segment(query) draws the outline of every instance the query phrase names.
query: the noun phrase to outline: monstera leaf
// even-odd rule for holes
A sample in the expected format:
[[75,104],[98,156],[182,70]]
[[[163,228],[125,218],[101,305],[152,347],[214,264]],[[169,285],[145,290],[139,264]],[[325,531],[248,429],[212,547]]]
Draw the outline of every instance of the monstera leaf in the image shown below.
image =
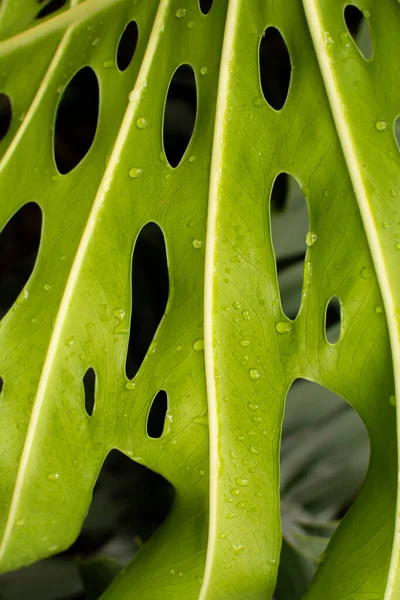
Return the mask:
[[[311,380],[345,398],[365,422],[371,446],[369,469],[359,496],[333,535],[306,596],[310,599],[362,598],[393,600],[399,596],[399,527],[396,506],[398,471],[395,396],[398,390],[400,281],[396,268],[399,258],[400,157],[393,129],[400,105],[398,81],[400,7],[396,0],[358,2],[371,32],[372,58],[364,56],[346,25],[344,0],[214,0],[97,0],[50,2],[3,0],[0,9],[0,87],[9,118],[2,124],[0,221],[3,228],[26,204],[42,215],[41,240],[32,274],[1,322],[0,374],[4,383],[0,401],[1,446],[0,563],[2,571],[12,570],[67,548],[79,534],[102,463],[113,448],[161,475],[175,488],[174,504],[166,521],[104,594],[103,598],[262,599],[274,594],[281,546],[279,452],[286,393],[297,378]],[[284,256],[285,211],[272,223],[271,201],[279,174],[288,173],[298,182],[307,200],[309,227],[304,267],[293,276],[303,279],[300,307],[295,317],[282,309],[280,285],[290,285],[277,277],[277,261]],[[139,354],[133,352],[141,327],[130,327],[140,289],[135,275],[137,243],[155,230],[162,237],[168,266],[169,294],[152,340]],[[166,103],[170,82],[182,65],[196,85],[197,109],[194,130],[183,156],[170,157],[162,138],[168,126]],[[64,104],[81,76],[88,82],[85,94],[72,98],[79,106],[92,99],[86,121],[93,134],[78,154],[61,156],[57,142]],[[290,84],[283,98],[269,97],[268,79],[260,78],[259,48],[274,30],[290,55]],[[335,297],[340,304],[341,327],[334,342],[327,339],[327,310]],[[302,512],[287,525],[293,545],[299,544],[306,518]],[[163,431],[152,432],[148,421],[153,409],[167,411]],[[320,423],[311,416],[319,410],[317,398],[303,415],[314,424],[304,434],[313,437]],[[129,31],[138,33],[130,54],[121,54]],[[282,501],[305,496],[305,487],[294,485]],[[192,116],[175,106],[184,130]],[[306,240],[290,235],[291,253]],[[93,406],[86,381],[95,378]],[[67,138],[75,127],[64,122]]]

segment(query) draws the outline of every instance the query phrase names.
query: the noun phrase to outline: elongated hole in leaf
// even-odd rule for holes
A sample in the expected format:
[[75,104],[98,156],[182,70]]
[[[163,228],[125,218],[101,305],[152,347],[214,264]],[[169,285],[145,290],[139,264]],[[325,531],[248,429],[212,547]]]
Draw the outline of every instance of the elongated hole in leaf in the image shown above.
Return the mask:
[[341,304],[339,298],[335,296],[331,298],[327,305],[326,309],[325,318],[325,334],[326,338],[329,343],[334,344],[338,342],[340,336],[341,328]]
[[[360,9],[354,5],[346,5],[344,12],[344,19],[348,30],[356,45],[364,58],[369,59],[372,57],[372,44],[369,23]],[[345,37],[342,41],[346,49],[348,43]]]
[[138,39],[138,27],[136,21],[130,21],[123,32],[118,45],[117,52],[117,65],[120,71],[126,70],[130,64],[132,60],[136,50]]
[[397,145],[400,152],[400,116],[395,120],[394,127],[394,134]]
[[58,171],[62,174],[67,174],[81,162],[88,152],[93,143],[97,128],[99,108],[99,86],[96,74],[90,67],[84,67],[74,75],[67,85],[61,97],[57,108],[54,132],[54,158]]
[[44,18],[54,13],[66,5],[67,1],[68,0],[50,0],[38,13],[36,16],[36,20]]
[[291,65],[290,56],[285,41],[277,28],[273,27],[268,27],[262,35],[259,48],[259,74],[262,91],[265,99],[271,107],[277,110],[281,110],[285,103],[288,95],[291,77]]
[[83,378],[84,391],[85,395],[85,409],[88,416],[92,416],[95,404],[95,394],[96,376],[95,372],[93,368],[89,368],[86,372]]
[[272,240],[275,254],[282,309],[287,316],[292,319],[296,317],[301,303],[305,253],[306,247],[306,239],[310,239],[309,231],[307,202],[299,185],[295,179],[286,173],[281,173],[276,178],[273,185],[270,198],[270,212]]
[[172,167],[176,167],[180,162],[191,140],[195,125],[197,110],[197,92],[195,75],[193,69],[190,65],[184,64],[177,68],[173,75],[169,85],[165,104],[163,124],[163,141],[165,153],[168,161]]
[[0,395],[3,390],[4,382],[4,381],[2,377],[0,377]]
[[33,271],[38,255],[41,237],[42,223],[42,211],[36,203],[32,202],[26,204],[17,211],[11,218],[0,233],[0,317],[4,316],[16,301],[22,305],[29,302],[29,290],[25,287]]
[[0,93],[0,141],[5,137],[9,129],[11,123],[12,115],[12,110],[11,101],[8,95],[4,93]]
[[166,479],[132,460],[118,450],[112,450],[105,459],[94,487],[93,498],[79,537],[68,551],[70,556],[85,555],[103,552],[109,543],[109,550],[117,548],[118,556],[123,558],[124,563],[129,562],[141,545],[145,543],[155,533],[166,518],[172,506],[174,495],[174,488]]
[[213,5],[214,1],[215,0],[199,0],[199,4],[201,12],[206,15],[207,14],[209,13]]
[[283,427],[280,461],[281,479],[281,511],[283,538],[302,556],[315,563],[325,548],[334,529],[331,522],[344,516],[354,501],[365,478],[369,462],[370,447],[369,438],[364,424],[357,412],[337,394],[315,383],[299,379],[292,384],[287,397]]
[[[130,328],[130,335],[126,363],[126,375],[130,380],[135,376],[144,358],[150,347],[167,305],[169,290],[169,280],[166,251],[164,236],[159,226],[154,223],[148,223],[141,230],[136,241],[132,259],[132,308]],[[156,351],[155,344],[152,350]]]
[[160,438],[163,433],[164,429],[166,415],[168,407],[168,401],[166,392],[162,390],[157,393],[157,394],[153,400],[148,414],[147,425],[147,433],[149,437],[155,439]]

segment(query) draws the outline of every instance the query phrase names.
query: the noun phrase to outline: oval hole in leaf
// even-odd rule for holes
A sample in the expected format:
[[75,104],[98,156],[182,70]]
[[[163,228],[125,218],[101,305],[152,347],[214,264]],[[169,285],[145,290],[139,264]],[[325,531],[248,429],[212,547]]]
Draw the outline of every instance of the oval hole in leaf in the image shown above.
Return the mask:
[[339,339],[341,331],[341,305],[340,301],[338,297],[334,296],[330,300],[327,305],[326,309],[325,318],[325,335],[328,342],[332,344],[336,344]]
[[283,536],[300,554],[317,563],[319,556],[324,549],[334,528],[329,526],[330,522],[344,516],[354,501],[365,478],[369,462],[370,446],[368,434],[364,424],[357,412],[337,394],[313,382],[297,379],[292,385],[287,396],[283,427],[280,462],[281,478],[281,511]]
[[164,430],[165,421],[166,415],[168,408],[168,401],[166,392],[162,390],[157,393],[157,394],[153,400],[148,414],[147,423],[147,433],[150,438],[156,439],[160,438]]
[[280,173],[275,179],[271,193],[270,202],[271,233],[275,256],[282,308],[285,314],[292,319],[296,317],[301,303],[306,244],[305,240],[309,229],[308,207],[304,194],[297,181],[291,176],[286,173]]
[[89,368],[86,372],[83,378],[84,391],[85,395],[85,409],[88,416],[92,416],[95,404],[95,396],[96,376],[95,372],[93,368]]
[[176,167],[180,162],[190,142],[194,130],[197,111],[197,92],[195,75],[192,66],[185,64],[178,67],[174,73],[170,82],[168,90],[165,104],[163,124],[163,141],[165,153],[168,161],[172,167]]
[[369,23],[360,9],[354,5],[346,5],[344,12],[344,18],[346,26],[356,45],[364,58],[369,59],[372,57],[372,44]]
[[36,19],[41,19],[46,17],[62,8],[67,2],[67,0],[50,0],[39,12],[36,16]]
[[121,36],[118,46],[117,51],[117,65],[119,70],[122,71],[126,70],[130,64],[132,60],[136,50],[138,39],[138,27],[136,21],[130,21],[127,25]]
[[124,557],[124,563],[130,561],[140,546],[148,541],[165,520],[172,506],[174,497],[174,488],[166,479],[146,467],[135,462],[118,450],[112,450],[107,456],[102,466],[94,488],[92,501],[80,535],[68,552],[73,556],[90,556],[96,553],[100,553],[106,542],[112,541],[113,547],[117,547],[119,556]]
[[4,93],[0,93],[0,141],[5,137],[9,129],[11,123],[12,115],[12,110],[11,101],[8,95]]
[[3,390],[4,382],[3,378],[0,377],[0,395]]
[[400,152],[400,116],[395,120],[394,127],[394,132],[395,140]]
[[199,0],[199,4],[201,12],[206,15],[209,13],[213,5],[214,0]]
[[164,235],[159,226],[152,222],[145,225],[141,230],[135,244],[132,260],[132,306],[129,342],[126,363],[126,375],[130,380],[135,376],[149,348],[166,309],[169,291],[169,279],[166,250]]
[[31,202],[21,207],[11,218],[0,233],[0,318],[5,315],[20,296],[22,303],[29,298],[24,296],[24,289],[33,271],[39,251],[42,227],[42,212],[38,204]]
[[91,147],[97,130],[99,107],[99,86],[96,74],[90,67],[84,67],[74,75],[67,85],[60,99],[57,109],[54,132],[54,158],[58,171],[62,174],[67,174],[81,162]]
[[268,104],[276,110],[281,110],[285,103],[288,95],[291,76],[291,64],[289,52],[285,42],[279,30],[274,27],[268,27],[262,35],[259,48],[259,73],[261,86],[264,97]]

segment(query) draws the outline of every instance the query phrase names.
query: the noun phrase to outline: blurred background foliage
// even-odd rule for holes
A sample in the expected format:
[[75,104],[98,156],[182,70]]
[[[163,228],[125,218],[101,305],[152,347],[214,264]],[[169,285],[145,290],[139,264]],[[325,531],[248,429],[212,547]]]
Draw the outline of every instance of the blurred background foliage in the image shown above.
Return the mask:
[[[365,476],[369,458],[369,443],[365,428],[357,414],[343,399],[311,382],[296,380],[289,391],[284,420],[281,453],[281,507],[283,542],[275,600],[299,600],[305,592],[332,533],[353,502]],[[0,577],[0,600],[95,600],[166,518],[172,505],[174,494],[172,486],[160,476],[137,464],[117,451],[113,451],[106,459],[95,488],[91,507],[78,538],[71,548],[51,558]],[[300,305],[308,220],[307,205],[299,184],[287,174],[280,174],[271,193],[272,229],[283,308],[289,318],[295,318]],[[163,240],[158,228],[150,224],[143,229],[136,246],[133,272],[134,288],[140,291],[134,299],[128,362],[134,371],[139,366],[164,310],[168,294],[168,277]],[[40,239],[41,216],[36,204],[30,203],[17,213],[0,233],[0,316],[4,315],[13,304],[33,269]],[[75,153],[81,154],[91,134],[93,116],[97,111],[90,93],[90,76],[80,75],[60,98],[56,145],[57,164],[61,172],[68,172],[76,162]],[[166,152],[172,165],[178,163],[192,131],[196,113],[196,95],[192,69],[182,66],[173,78],[166,105],[164,141]],[[290,61],[281,37],[270,30],[260,43],[261,83],[272,104],[278,106],[286,96],[290,72]],[[371,47],[368,28],[359,9],[348,7],[345,19],[350,31],[367,53]],[[327,308],[329,329],[334,339],[340,328],[340,309],[334,303]],[[43,2],[39,18],[44,18],[61,9],[66,2],[52,0]],[[0,131],[6,127],[9,107],[0,94]],[[118,60],[122,61],[136,43],[133,27]],[[165,410],[153,416],[155,429],[165,417]],[[89,380],[86,386],[87,397],[94,393]],[[93,398],[86,397],[87,404],[93,404]]]

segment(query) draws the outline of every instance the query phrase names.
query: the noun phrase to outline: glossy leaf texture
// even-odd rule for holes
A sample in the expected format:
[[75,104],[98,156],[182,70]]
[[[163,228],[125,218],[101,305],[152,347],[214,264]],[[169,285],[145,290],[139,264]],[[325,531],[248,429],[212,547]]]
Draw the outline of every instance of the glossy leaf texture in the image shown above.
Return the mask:
[[[37,260],[25,288],[0,323],[1,428],[0,570],[14,569],[69,547],[80,531],[101,466],[114,448],[166,478],[175,487],[175,503],[166,521],[104,593],[103,598],[262,600],[274,593],[281,546],[279,455],[285,397],[295,379],[311,380],[345,398],[363,419],[372,446],[369,469],[360,494],[333,535],[306,598],[394,600],[400,591],[397,497],[398,468],[395,397],[399,392],[399,340],[400,158],[393,127],[400,110],[398,75],[400,7],[396,0],[363,0],[357,5],[369,23],[373,56],[366,60],[347,29],[343,0],[224,0],[201,4],[196,0],[71,0],[38,19],[38,2],[3,0],[0,9],[0,92],[10,98],[11,120],[0,143],[1,228],[29,201],[41,207],[43,223]],[[132,367],[133,379],[127,378],[127,356],[135,342],[133,269],[135,245],[150,222],[163,232],[170,294],[142,363]],[[309,229],[305,241],[293,237],[286,242],[305,254],[301,303],[293,320],[282,309],[276,262],[285,255],[286,206],[272,227],[270,206],[275,180],[283,172],[298,182],[307,202]],[[69,168],[56,168],[55,149],[59,107],[71,92],[70,82],[84,68],[96,77],[90,144]],[[166,104],[172,79],[183,64],[193,73],[197,97],[196,112],[177,161],[168,162],[164,146]],[[281,99],[268,104],[259,63],[263,33],[273,27],[291,60]],[[340,304],[341,329],[332,342],[326,338],[326,310],[333,298]],[[121,62],[120,42],[130,23],[136,23],[128,58]],[[152,431],[149,416],[158,401],[165,418],[163,430]],[[81,115],[91,108],[73,96]]]

